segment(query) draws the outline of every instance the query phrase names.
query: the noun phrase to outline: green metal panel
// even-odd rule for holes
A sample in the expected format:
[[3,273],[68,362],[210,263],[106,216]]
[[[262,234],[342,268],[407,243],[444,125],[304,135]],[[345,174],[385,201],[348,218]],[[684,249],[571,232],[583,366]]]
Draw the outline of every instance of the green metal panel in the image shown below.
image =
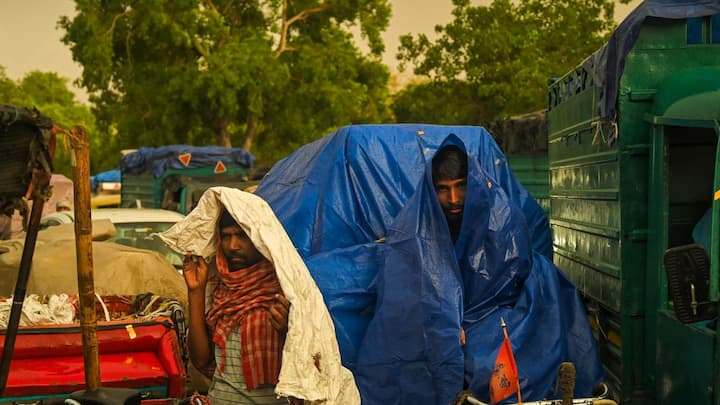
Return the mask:
[[[550,183],[550,214],[556,263],[580,289],[586,299],[608,375],[623,404],[675,403],[709,403],[707,392],[690,394],[688,390],[711,385],[710,375],[716,375],[717,366],[703,364],[706,379],[691,377],[699,370],[690,370],[690,362],[676,362],[685,366],[672,371],[674,357],[666,355],[679,340],[692,343],[697,354],[713,359],[714,335],[710,329],[693,329],[659,317],[658,312],[667,301],[661,258],[668,241],[668,190],[664,172],[670,169],[674,184],[688,187],[693,178],[683,184],[681,165],[667,166],[664,139],[653,135],[662,125],[707,126],[693,121],[719,115],[720,96],[714,83],[720,83],[720,47],[708,45],[690,46],[685,43],[685,21],[647,18],[633,49],[627,57],[619,91],[617,125],[618,141],[610,146],[595,123],[594,107],[598,100],[596,86],[589,84],[568,94],[566,83],[578,83],[588,72],[579,67],[554,83],[549,90],[559,102],[549,106],[548,123]],[[688,190],[672,189],[675,196],[671,220],[679,223],[692,219],[698,209],[681,207],[682,197]],[[668,390],[668,378],[678,378],[678,384]],[[692,154],[688,153],[686,165],[693,165]],[[691,396],[678,402],[683,392]],[[720,254],[715,247],[713,256]]]
[[[674,224],[687,223],[699,208],[686,205],[691,202],[690,186],[697,182],[697,178],[682,179],[684,169],[696,167],[702,159],[694,153],[671,153],[672,159],[681,162],[673,164],[668,159],[668,139],[663,137],[663,128],[640,118],[652,113],[663,118],[664,123],[692,127],[698,126],[694,120],[716,114],[718,101],[717,87],[709,82],[718,74],[712,72],[720,62],[720,50],[715,46],[688,46],[684,43],[685,21],[673,21],[650,19],[644,26],[640,39],[628,58],[622,82],[619,106],[631,119],[620,118],[629,125],[620,131],[639,142],[652,144],[653,155],[647,181],[652,187],[648,196],[649,235],[646,264],[638,268],[645,271],[646,320],[644,353],[645,385],[654,389],[657,402],[671,404],[684,397],[684,403],[710,403],[709,394],[689,399],[697,393],[688,386],[683,389],[682,374],[689,380],[700,381],[704,378],[693,368],[667,369],[676,366],[664,361],[668,356],[666,351],[661,353],[662,348],[679,347],[665,328],[659,328],[660,320],[667,323],[656,311],[667,307],[667,293],[662,260],[662,255],[672,239],[677,237],[673,231]],[[663,395],[668,389],[667,375],[676,377],[672,397]],[[700,339],[696,334],[698,329],[683,330],[685,340]],[[632,94],[653,95],[644,101]],[[654,139],[643,139],[640,134],[654,134]],[[712,357],[713,350],[707,350],[704,355],[708,358]],[[699,347],[713,348],[713,344]],[[630,267],[623,262],[623,268]]]
[[196,182],[185,185],[181,191],[181,195],[179,212],[187,215],[196,205],[202,195],[208,188],[216,186],[223,186],[235,188],[242,190],[254,185],[258,185],[261,181],[255,180],[250,181],[224,182],[219,184],[217,183],[208,183]]
[[203,176],[221,179],[223,177],[233,175],[248,176],[250,169],[236,164],[226,165],[226,171],[219,173],[215,173],[215,168],[214,166],[198,168],[178,169],[167,169],[163,175],[165,177],[172,175],[178,175],[196,177]]
[[161,200],[161,183],[156,180],[151,173],[133,174],[123,173],[121,179],[121,207],[135,206],[136,202],[139,200],[143,207],[149,208],[153,208],[157,206],[157,201]]
[[716,66],[701,66],[703,67],[685,69],[674,73],[666,80],[658,91],[654,101],[654,115],[667,118],[676,117],[685,120],[706,120],[720,117],[720,106],[717,102],[720,97],[720,67]]
[[507,162],[514,176],[527,190],[545,211],[549,215],[549,189],[547,143],[547,124],[544,111],[536,111],[536,112],[500,119],[490,123],[487,128],[507,158]]
[[[649,213],[649,231],[646,280],[647,311],[654,316],[648,316],[646,355],[649,363],[653,366],[653,373],[648,374],[648,380],[656,386],[657,403],[674,404],[681,398],[686,398],[687,403],[710,404],[711,400],[712,375],[718,366],[713,366],[714,340],[716,332],[705,325],[682,325],[667,311],[671,306],[667,298],[667,283],[663,266],[663,254],[668,247],[691,243],[689,227],[683,224],[694,224],[711,202],[709,192],[717,182],[717,133],[706,124],[694,127],[688,126],[683,127],[655,125],[652,131]],[[706,365],[702,362],[676,359],[686,355],[705,358]],[[674,356],[668,353],[674,350],[679,351]],[[686,240],[678,238],[684,233]],[[711,266],[716,267],[716,258]],[[686,346],[686,342],[691,342],[691,346]],[[698,392],[698,383],[702,388]],[[710,338],[710,343],[703,343]]]
[[657,349],[657,360],[658,398],[657,403],[666,404],[711,404],[713,369],[713,358],[708,354],[713,353],[716,334],[704,324],[694,325],[682,325],[671,313],[663,311],[658,317],[658,330],[662,331],[663,339],[658,340]]
[[622,327],[628,322],[621,318],[622,298],[621,239],[619,145],[608,146],[602,139],[602,135],[593,126],[593,106],[597,99],[594,87],[590,86],[584,90],[548,111],[550,184],[550,216],[555,254],[555,262],[568,276],[588,300],[588,307],[600,344],[601,356],[613,390],[619,393],[627,379],[624,366],[628,363],[623,357],[625,344],[622,340]]
[[507,156],[508,164],[514,176],[527,190],[545,211],[549,215],[549,179],[548,158],[546,154],[540,155],[511,155]]
[[[215,173],[215,166],[199,168],[179,169],[167,169],[161,178],[156,178],[149,172],[134,174],[122,173],[121,203],[122,207],[133,206],[139,200],[144,208],[161,208],[163,197],[163,185],[165,180],[175,176],[180,184],[185,185],[192,183],[203,183],[206,188],[212,185],[223,185],[247,181],[250,169],[234,164],[226,166],[225,172]],[[181,208],[180,212],[185,213]]]
[[[715,241],[712,245],[710,253],[711,269],[711,275],[715,278],[716,282],[720,273],[720,242],[720,211],[720,142],[719,140],[716,152],[716,165],[714,173],[714,188],[712,208],[713,212],[712,216],[711,241]],[[715,349],[714,353],[713,382],[714,387],[720,387],[720,350]],[[713,395],[713,404],[720,404],[720,390],[715,389]],[[720,119],[716,119],[714,129],[717,136],[720,139]],[[717,335],[720,331],[720,326],[716,326],[716,336],[715,343],[717,346]],[[711,284],[711,287],[716,291],[715,286]]]

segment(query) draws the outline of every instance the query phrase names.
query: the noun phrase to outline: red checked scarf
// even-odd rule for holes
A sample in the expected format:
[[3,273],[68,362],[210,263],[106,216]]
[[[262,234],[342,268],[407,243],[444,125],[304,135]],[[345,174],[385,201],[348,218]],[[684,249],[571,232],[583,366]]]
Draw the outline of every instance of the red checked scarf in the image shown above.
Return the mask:
[[224,371],[226,341],[230,333],[240,324],[241,330],[242,357],[243,373],[248,391],[262,384],[277,384],[280,370],[283,337],[271,326],[269,308],[275,300],[275,295],[283,293],[273,266],[267,259],[249,267],[230,272],[227,260],[219,249],[216,256],[217,267],[221,282],[217,287],[213,295],[213,305],[207,316],[208,325],[214,330],[213,341],[222,349],[222,361],[219,370]]

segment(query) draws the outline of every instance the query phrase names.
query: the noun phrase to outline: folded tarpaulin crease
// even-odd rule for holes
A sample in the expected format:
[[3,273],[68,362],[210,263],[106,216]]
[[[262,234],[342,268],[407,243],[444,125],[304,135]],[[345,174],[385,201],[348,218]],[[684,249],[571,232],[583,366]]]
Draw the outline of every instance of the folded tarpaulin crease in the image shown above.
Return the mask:
[[208,258],[215,254],[217,245],[216,224],[224,206],[244,230],[258,250],[274,264],[283,292],[291,303],[288,330],[282,354],[282,365],[276,391],[278,395],[304,399],[306,403],[341,404],[360,404],[360,398],[352,373],[341,365],[340,354],[332,320],[320,292],[303,261],[270,207],[266,202],[256,195],[228,187],[214,187],[207,190],[200,199],[196,208],[184,219],[166,231],[157,235],[176,251],[183,253],[189,252]]

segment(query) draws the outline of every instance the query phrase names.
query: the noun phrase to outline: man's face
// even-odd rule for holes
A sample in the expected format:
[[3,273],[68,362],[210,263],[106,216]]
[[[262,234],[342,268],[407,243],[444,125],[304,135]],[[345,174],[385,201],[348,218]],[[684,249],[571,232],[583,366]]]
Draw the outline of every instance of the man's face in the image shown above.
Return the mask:
[[467,180],[466,178],[458,178],[460,179],[441,180],[437,180],[434,185],[438,199],[447,219],[450,220],[458,220],[462,218],[465,200],[466,196]]
[[230,272],[247,267],[257,263],[264,258],[251,241],[247,234],[243,231],[241,227],[237,225],[225,226],[220,230],[221,246],[223,252],[228,262]]

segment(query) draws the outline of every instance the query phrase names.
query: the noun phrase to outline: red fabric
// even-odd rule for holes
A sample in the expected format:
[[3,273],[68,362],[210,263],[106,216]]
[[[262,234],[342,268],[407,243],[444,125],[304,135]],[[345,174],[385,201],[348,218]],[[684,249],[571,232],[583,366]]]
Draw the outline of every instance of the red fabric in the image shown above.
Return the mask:
[[490,395],[491,403],[494,404],[506,398],[510,395],[518,391],[519,385],[519,379],[516,365],[509,337],[506,335],[497,356],[493,373],[490,380]]
[[280,370],[282,345],[284,337],[272,327],[268,310],[275,300],[275,296],[282,293],[273,265],[267,259],[249,267],[230,272],[226,259],[219,248],[216,258],[218,272],[222,281],[215,290],[213,297],[213,305],[208,314],[208,324],[213,331],[213,341],[222,349],[222,359],[220,370],[224,370],[225,347],[227,336],[240,325],[241,331],[243,373],[248,391],[262,384],[277,384]]
[[56,124],[54,124],[50,131],[49,150],[51,159],[55,157],[54,156],[56,148],[56,141],[57,143],[56,134],[68,135],[67,134],[67,132]]

